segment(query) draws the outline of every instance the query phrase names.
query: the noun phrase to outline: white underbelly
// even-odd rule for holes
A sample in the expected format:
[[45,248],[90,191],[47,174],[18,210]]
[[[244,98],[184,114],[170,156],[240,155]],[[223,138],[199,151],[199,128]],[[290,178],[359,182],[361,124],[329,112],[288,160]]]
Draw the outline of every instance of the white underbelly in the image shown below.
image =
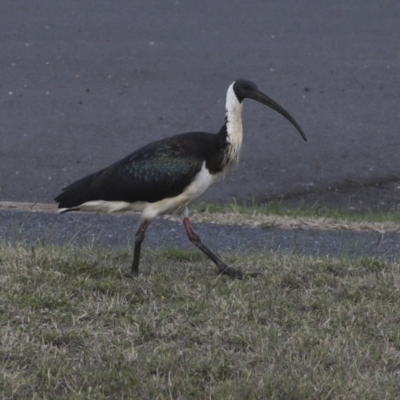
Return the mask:
[[151,219],[158,215],[179,212],[183,210],[187,205],[206,191],[217,178],[217,176],[211,174],[206,167],[204,162],[201,169],[192,182],[182,193],[177,196],[170,198],[166,198],[157,202],[147,204],[143,211],[143,219]]

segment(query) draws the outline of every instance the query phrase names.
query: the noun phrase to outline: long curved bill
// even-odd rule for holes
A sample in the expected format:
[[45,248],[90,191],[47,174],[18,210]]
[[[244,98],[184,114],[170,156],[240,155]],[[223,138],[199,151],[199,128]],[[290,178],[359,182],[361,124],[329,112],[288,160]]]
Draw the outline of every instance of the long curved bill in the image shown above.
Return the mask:
[[304,140],[305,141],[307,141],[305,134],[302,129],[293,117],[281,106],[269,97],[262,92],[260,91],[256,91],[258,92],[253,93],[251,97],[252,99],[257,101],[271,108],[279,113],[292,123],[296,128]]

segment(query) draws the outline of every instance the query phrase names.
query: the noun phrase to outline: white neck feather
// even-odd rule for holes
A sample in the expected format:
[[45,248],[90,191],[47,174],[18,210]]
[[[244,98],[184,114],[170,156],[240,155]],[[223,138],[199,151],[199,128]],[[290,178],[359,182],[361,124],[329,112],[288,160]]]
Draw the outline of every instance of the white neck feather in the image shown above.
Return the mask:
[[224,162],[227,167],[235,166],[238,163],[242,144],[243,133],[242,118],[242,105],[237,98],[233,88],[234,82],[229,87],[227,92],[226,103],[226,120],[227,136],[226,140],[230,145],[227,152]]

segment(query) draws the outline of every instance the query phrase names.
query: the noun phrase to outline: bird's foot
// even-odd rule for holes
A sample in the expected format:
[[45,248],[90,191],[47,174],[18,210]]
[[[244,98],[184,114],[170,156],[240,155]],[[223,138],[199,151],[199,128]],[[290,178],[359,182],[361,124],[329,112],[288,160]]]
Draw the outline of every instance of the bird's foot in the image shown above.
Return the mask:
[[138,275],[132,274],[130,270],[129,272],[122,273],[124,274],[122,275],[126,278],[133,279],[137,278]]
[[135,269],[130,269],[128,273],[128,271],[124,273],[124,276],[131,279],[137,278],[139,275],[139,271]]
[[232,278],[241,280],[245,277],[248,277],[253,278],[258,277],[262,275],[260,272],[256,272],[244,273],[231,267],[225,266],[224,270],[221,267],[221,274],[227,275]]
[[258,272],[253,272],[249,273],[245,273],[245,276],[248,277],[255,278],[253,277],[258,277],[262,275],[262,273]]
[[226,275],[232,278],[242,280],[243,278],[243,273],[239,270],[237,270],[233,268],[228,266],[225,266],[219,270],[222,272],[220,273]]

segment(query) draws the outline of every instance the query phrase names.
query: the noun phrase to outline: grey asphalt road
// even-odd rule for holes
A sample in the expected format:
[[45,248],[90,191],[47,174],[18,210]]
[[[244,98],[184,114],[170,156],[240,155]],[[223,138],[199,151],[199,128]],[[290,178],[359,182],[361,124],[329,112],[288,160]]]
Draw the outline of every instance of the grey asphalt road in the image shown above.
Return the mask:
[[[230,226],[203,223],[195,225],[195,229],[206,245],[216,252],[233,250],[243,252],[256,250],[264,253],[275,252],[282,254],[296,254],[323,257],[336,257],[341,256],[396,260],[400,259],[400,232],[390,232],[383,234],[375,232],[304,230],[265,229],[240,226]],[[0,241],[12,243],[21,242],[34,245],[47,244],[84,244],[107,247],[132,247],[135,231],[139,223],[139,217],[128,215],[97,215],[86,213],[60,215],[53,213],[7,210],[0,210]],[[188,239],[182,223],[159,219],[153,222],[147,231],[143,249],[146,252],[156,248],[174,247],[196,250]]]
[[0,8],[0,200],[50,202],[63,186],[93,171],[108,165],[147,142],[178,133],[196,130],[217,132],[223,122],[225,93],[229,84],[238,77],[245,77],[256,82],[260,88],[292,113],[306,132],[310,142],[304,143],[294,128],[279,115],[255,102],[246,101],[244,111],[245,137],[240,167],[222,183],[210,189],[204,199],[230,201],[234,198],[263,200],[279,195],[322,191],[334,187],[393,181],[400,176],[399,148],[400,60],[400,2],[396,0],[341,0],[333,1],[257,0],[241,1],[206,0],[201,2],[175,1],[119,1],[1,0]]

